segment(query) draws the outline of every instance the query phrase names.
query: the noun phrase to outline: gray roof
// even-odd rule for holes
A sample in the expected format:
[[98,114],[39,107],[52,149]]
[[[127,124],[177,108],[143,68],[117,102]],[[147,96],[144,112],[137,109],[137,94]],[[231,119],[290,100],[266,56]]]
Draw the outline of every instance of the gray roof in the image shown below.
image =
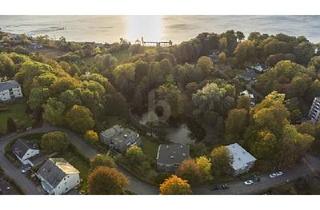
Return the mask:
[[50,158],[41,166],[37,173],[39,177],[40,176],[44,179],[54,188],[58,185],[65,176],[69,174],[77,174],[80,172],[76,169],[72,165],[62,158]]
[[20,139],[18,139],[14,144],[12,147],[12,151],[19,157],[22,158],[29,149],[40,149],[37,147],[39,146],[35,144],[30,142],[31,141]]
[[19,83],[17,81],[13,80],[7,80],[9,81],[1,82],[0,83],[0,91],[8,90],[13,88],[17,88],[20,87]]
[[110,145],[114,145],[118,147],[128,147],[139,141],[139,134],[128,128],[124,128],[119,125],[116,125],[104,131],[100,134],[102,137],[104,142],[109,144]]
[[175,164],[179,164],[184,160],[188,158],[189,158],[189,145],[177,144],[162,144],[158,146],[157,163],[162,164],[166,164],[170,165]]

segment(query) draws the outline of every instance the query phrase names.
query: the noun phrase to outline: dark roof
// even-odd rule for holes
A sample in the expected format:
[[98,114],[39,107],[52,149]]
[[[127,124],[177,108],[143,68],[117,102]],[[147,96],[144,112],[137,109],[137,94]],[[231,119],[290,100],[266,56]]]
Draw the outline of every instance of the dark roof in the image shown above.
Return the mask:
[[12,151],[19,157],[22,158],[29,149],[38,149],[38,145],[35,144],[30,142],[31,141],[20,139],[18,139],[14,144],[12,147]]
[[157,163],[164,164],[172,165],[173,164],[179,164],[184,160],[188,158],[189,158],[189,145],[177,144],[162,144],[158,147],[157,162]]
[[124,128],[119,125],[116,125],[102,132],[101,131],[101,136],[107,140],[109,144],[111,144],[115,145],[119,147],[128,147],[137,142],[138,140],[139,142],[139,134],[132,130],[128,128]]
[[19,83],[17,81],[13,80],[7,80],[9,81],[1,82],[0,83],[0,91],[8,90],[9,89],[16,88],[20,87]]
[[40,176],[44,179],[54,188],[58,185],[65,176],[69,174],[79,173],[80,172],[76,169],[70,164],[65,160],[62,158],[50,158],[41,166],[37,173]]

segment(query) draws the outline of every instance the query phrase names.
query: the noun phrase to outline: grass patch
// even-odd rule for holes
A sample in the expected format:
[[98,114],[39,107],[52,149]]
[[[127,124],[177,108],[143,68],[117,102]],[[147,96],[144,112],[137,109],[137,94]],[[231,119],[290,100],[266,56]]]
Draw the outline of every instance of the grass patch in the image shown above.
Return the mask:
[[143,136],[142,139],[142,147],[144,154],[151,158],[151,159],[155,159],[157,155],[157,152],[159,144],[158,144],[156,140],[151,137],[145,136]]
[[20,102],[16,102],[13,104],[9,104],[5,105],[8,109],[0,112],[0,133],[6,133],[7,125],[7,119],[10,117],[16,121],[18,127],[28,127],[32,125],[32,120],[25,112],[27,106],[25,102],[23,101],[18,101]]

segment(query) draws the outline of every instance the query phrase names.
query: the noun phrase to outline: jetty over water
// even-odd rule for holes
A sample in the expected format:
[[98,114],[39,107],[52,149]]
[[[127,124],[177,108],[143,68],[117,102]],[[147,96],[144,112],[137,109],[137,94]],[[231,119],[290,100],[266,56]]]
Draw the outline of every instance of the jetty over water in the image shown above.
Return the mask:
[[167,41],[144,41],[143,37],[142,36],[141,41],[139,40],[136,41],[136,43],[139,43],[144,46],[154,46],[158,47],[163,46],[165,47],[172,46],[172,44],[173,44],[171,40]]

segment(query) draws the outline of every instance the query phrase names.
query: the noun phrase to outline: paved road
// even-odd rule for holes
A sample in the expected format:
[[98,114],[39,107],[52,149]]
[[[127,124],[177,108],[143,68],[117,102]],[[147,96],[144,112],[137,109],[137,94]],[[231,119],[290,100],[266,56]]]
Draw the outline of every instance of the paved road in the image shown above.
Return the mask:
[[[271,179],[267,175],[261,176],[261,182],[248,186],[244,185],[242,181],[228,183],[229,189],[225,190],[211,191],[209,186],[200,187],[193,189],[194,194],[233,194],[231,195],[240,194],[257,194],[265,191],[270,188],[284,183],[288,180],[292,180],[311,174],[320,173],[320,159],[310,155],[306,155],[301,164],[298,165],[292,169],[285,172],[283,176]],[[38,133],[42,133],[57,130],[66,132],[69,137],[70,141],[78,150],[81,153],[88,159],[92,159],[98,152],[88,144],[77,134],[69,130],[46,125],[42,127],[34,129],[20,134],[14,134],[6,136],[0,138],[0,165],[8,176],[12,178],[25,194],[44,194],[38,186],[38,188],[17,169],[4,155],[4,149],[6,145],[18,137],[29,134]],[[158,188],[142,181],[137,178],[124,169],[119,166],[119,170],[128,177],[130,183],[128,189],[136,194],[143,195],[159,194]]]
[[284,175],[274,178],[269,178],[269,175],[260,176],[260,182],[255,183],[252,185],[246,185],[241,181],[228,183],[229,189],[225,190],[218,190],[212,191],[209,186],[201,187],[193,190],[195,194],[224,194],[228,195],[228,194],[232,195],[243,194],[241,195],[258,194],[264,192],[270,188],[275,187],[289,181],[287,180],[291,181],[307,175],[313,174],[317,175],[320,171],[320,159],[310,155],[306,155],[302,162],[293,168],[287,171],[284,171]]

